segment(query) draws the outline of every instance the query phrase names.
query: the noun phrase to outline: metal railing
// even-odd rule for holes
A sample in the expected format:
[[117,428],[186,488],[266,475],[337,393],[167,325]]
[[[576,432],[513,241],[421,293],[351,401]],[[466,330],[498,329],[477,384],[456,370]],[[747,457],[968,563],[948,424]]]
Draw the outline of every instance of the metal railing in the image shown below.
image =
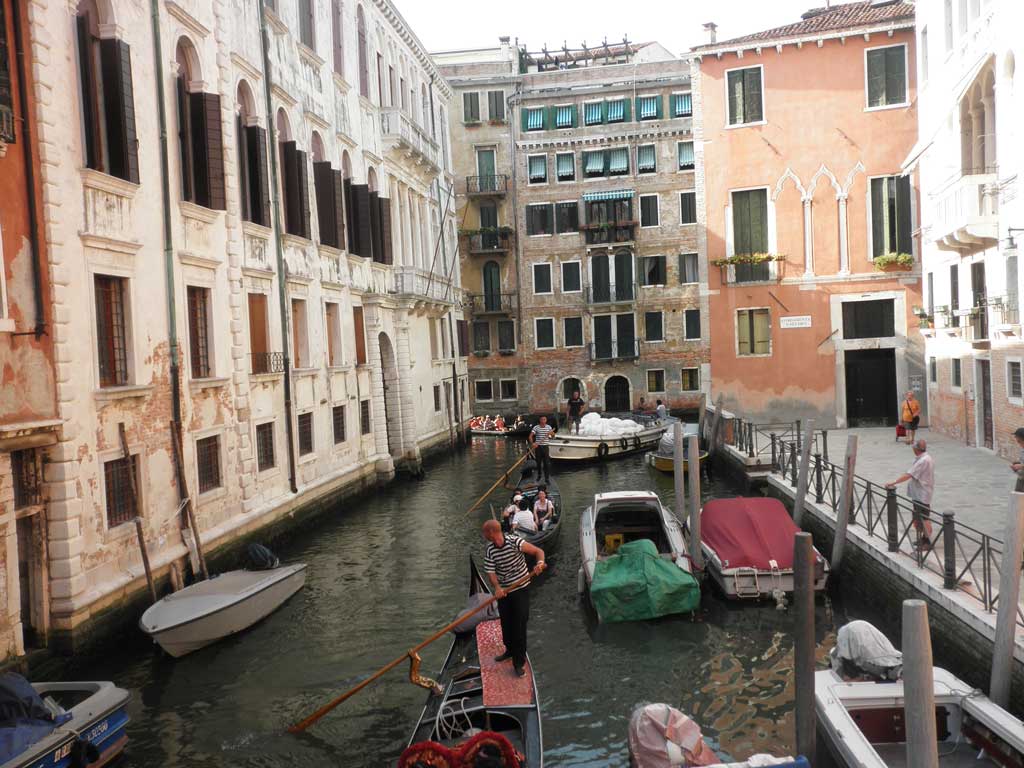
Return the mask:
[[382,135],[384,139],[405,147],[419,154],[436,167],[440,167],[438,144],[418,125],[398,108],[388,108],[381,111],[381,125]]
[[508,178],[507,174],[496,174],[492,175],[488,175],[466,176],[466,183],[467,194],[472,195],[502,195],[507,192]]
[[932,198],[933,212],[933,222],[931,226],[932,239],[940,240],[967,226],[984,222],[994,223],[998,210],[997,174],[989,172],[984,173],[969,173],[956,177]]
[[753,263],[738,263],[734,265],[735,283],[754,282],[762,282],[771,280],[770,263],[768,261]]
[[606,362],[620,360],[631,360],[639,357],[639,339],[622,339],[620,340],[610,340],[588,344],[589,357],[591,362]]
[[594,286],[589,285],[584,288],[585,301],[589,304],[608,304],[632,302],[636,300],[637,292],[637,286],[635,282],[612,285],[607,284]]
[[476,255],[481,254],[500,254],[507,253],[510,248],[510,241],[511,235],[507,232],[483,232],[468,236],[468,251],[472,254]]
[[283,352],[255,352],[250,354],[251,360],[251,374],[283,373],[285,369],[285,358]]
[[586,244],[592,245],[597,244],[609,244],[630,242],[634,240],[634,233],[637,222],[633,221],[620,221],[612,223],[586,224],[581,227],[585,232]]
[[510,314],[516,310],[517,302],[517,293],[496,293],[468,294],[466,302],[468,310],[475,315],[498,314]]
[[395,293],[402,295],[408,295],[443,302],[454,302],[457,291],[448,279],[440,275],[417,267],[405,266],[395,268]]

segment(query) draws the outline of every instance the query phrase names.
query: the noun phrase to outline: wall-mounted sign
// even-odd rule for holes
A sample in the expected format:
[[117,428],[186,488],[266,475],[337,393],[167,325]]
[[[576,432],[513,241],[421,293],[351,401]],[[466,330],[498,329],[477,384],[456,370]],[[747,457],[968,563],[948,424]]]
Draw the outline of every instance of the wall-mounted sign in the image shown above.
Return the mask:
[[808,328],[812,327],[812,318],[808,315],[803,315],[801,316],[784,316],[780,318],[780,328]]
[[923,382],[924,378],[923,375],[913,374],[908,377],[909,385],[910,390],[916,393],[921,393],[924,389]]

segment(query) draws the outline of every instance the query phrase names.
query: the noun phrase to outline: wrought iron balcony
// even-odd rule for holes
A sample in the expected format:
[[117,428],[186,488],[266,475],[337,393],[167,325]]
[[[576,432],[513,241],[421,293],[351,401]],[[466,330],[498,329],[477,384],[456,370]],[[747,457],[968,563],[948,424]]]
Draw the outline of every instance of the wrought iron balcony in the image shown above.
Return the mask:
[[969,251],[987,247],[998,241],[998,182],[996,173],[979,173],[959,176],[933,197],[933,221],[930,228],[930,236],[940,249],[956,251]]
[[586,244],[590,245],[624,243],[633,241],[637,221],[618,221],[617,222],[597,223],[585,224],[580,227],[585,231]]
[[505,173],[488,175],[466,176],[466,188],[468,196],[503,196],[507,193],[508,177]]
[[250,354],[251,360],[251,374],[257,374],[282,373],[285,369],[285,360],[283,352],[255,352]]
[[585,287],[585,299],[588,304],[604,304],[631,303],[636,301],[637,287],[635,282],[613,285],[608,284]]
[[497,231],[495,232],[479,232],[467,236],[467,250],[470,255],[487,255],[501,256],[507,254],[511,246],[511,233],[507,231]]
[[629,338],[616,340],[608,339],[588,344],[589,357],[591,362],[609,362],[638,359],[639,355],[640,340]]
[[412,157],[416,163],[429,166],[435,171],[441,170],[438,145],[425,130],[418,125],[398,108],[388,108],[381,111],[381,123],[382,137],[385,151],[394,150],[401,158]]
[[467,309],[475,316],[484,316],[507,315],[515,313],[518,305],[516,293],[485,293],[481,294],[469,294],[467,298]]

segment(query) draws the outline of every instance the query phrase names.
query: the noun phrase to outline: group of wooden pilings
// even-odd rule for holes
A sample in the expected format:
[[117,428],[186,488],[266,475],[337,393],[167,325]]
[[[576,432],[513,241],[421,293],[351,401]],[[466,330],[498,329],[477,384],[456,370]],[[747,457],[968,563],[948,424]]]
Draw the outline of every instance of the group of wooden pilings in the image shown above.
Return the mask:
[[[673,456],[675,503],[675,513],[680,522],[687,520],[689,531],[689,557],[694,575],[699,577],[703,571],[703,556],[701,546],[700,519],[701,509],[700,450],[698,435],[690,435],[687,439],[686,452],[689,461],[684,461],[684,441],[683,426],[681,422],[676,422],[673,426],[674,449]],[[685,471],[688,467],[690,489],[688,516],[685,487]]]

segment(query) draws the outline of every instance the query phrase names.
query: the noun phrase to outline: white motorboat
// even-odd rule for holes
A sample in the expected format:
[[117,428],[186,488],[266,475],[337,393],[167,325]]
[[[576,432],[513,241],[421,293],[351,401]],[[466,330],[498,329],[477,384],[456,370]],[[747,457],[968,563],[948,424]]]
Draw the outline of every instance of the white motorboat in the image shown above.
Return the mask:
[[180,657],[245,629],[271,614],[304,585],[306,564],[292,564],[265,570],[234,570],[197,583],[165,597],[146,610],[140,620],[140,627],[156,641],[171,656]]
[[556,433],[548,442],[550,459],[558,461],[579,461],[600,460],[650,449],[657,446],[661,437],[672,422],[664,421],[619,434],[606,433],[599,436],[577,435],[567,431]]

